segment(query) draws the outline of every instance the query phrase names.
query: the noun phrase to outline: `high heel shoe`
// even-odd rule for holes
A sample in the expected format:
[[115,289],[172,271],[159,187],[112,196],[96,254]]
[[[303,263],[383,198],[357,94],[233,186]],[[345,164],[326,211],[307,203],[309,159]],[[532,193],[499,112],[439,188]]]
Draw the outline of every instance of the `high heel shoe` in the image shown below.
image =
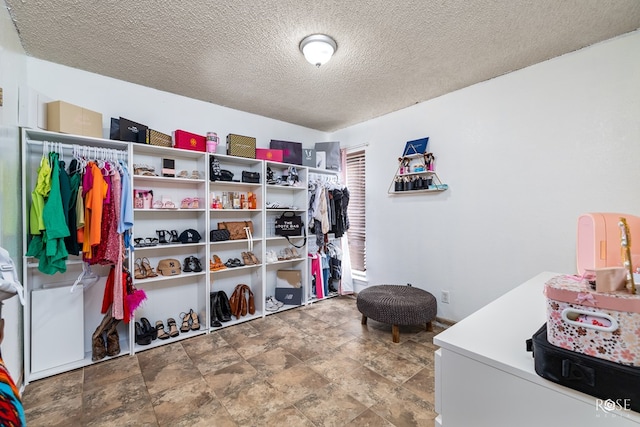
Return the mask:
[[106,335],[107,344],[106,347],[106,355],[111,357],[116,356],[120,354],[121,348],[119,342],[119,335],[117,330],[117,326],[121,321],[117,319],[113,319],[109,328]]
[[139,322],[135,322],[135,340],[136,344],[141,345],[149,345],[151,342],[151,336],[144,332],[142,326]]
[[177,230],[172,230],[167,232],[170,234],[171,238],[170,242],[172,243],[176,243],[180,241],[179,240]]
[[200,328],[198,314],[191,309],[189,314],[191,321],[191,330],[199,330]]
[[257,258],[253,252],[249,252],[247,253],[251,259],[253,263],[253,264],[258,265],[260,264],[260,260]]
[[172,337],[178,336],[179,334],[175,320],[176,319],[170,318],[167,319],[167,324],[169,328],[169,336]]
[[169,334],[165,331],[164,326],[162,321],[158,320],[156,323],[157,338],[163,340],[170,338]]
[[146,278],[146,270],[142,267],[141,260],[140,258],[137,258],[134,263],[135,264],[134,271],[134,278],[139,280],[142,279]]
[[151,337],[151,340],[155,340],[157,337],[157,329],[153,327],[152,326],[149,321],[146,317],[141,317],[140,322],[142,326],[143,332]]
[[145,271],[146,277],[157,277],[158,275],[150,264],[149,260],[145,257],[146,258],[142,258],[141,264]]
[[185,333],[190,331],[191,329],[189,322],[190,320],[190,313],[181,313],[182,323],[181,327],[180,328],[180,332]]
[[252,265],[254,264],[251,258],[247,252],[243,252],[241,253],[242,259],[245,265]]

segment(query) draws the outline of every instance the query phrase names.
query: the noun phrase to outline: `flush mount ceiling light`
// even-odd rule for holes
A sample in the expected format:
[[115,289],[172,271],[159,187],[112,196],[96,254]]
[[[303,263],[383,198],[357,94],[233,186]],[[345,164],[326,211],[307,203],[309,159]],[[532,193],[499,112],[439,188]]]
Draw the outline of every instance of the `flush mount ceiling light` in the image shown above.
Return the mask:
[[329,36],[322,34],[316,34],[305,37],[300,43],[299,48],[304,55],[306,60],[317,67],[319,67],[329,61],[337,48],[336,42]]

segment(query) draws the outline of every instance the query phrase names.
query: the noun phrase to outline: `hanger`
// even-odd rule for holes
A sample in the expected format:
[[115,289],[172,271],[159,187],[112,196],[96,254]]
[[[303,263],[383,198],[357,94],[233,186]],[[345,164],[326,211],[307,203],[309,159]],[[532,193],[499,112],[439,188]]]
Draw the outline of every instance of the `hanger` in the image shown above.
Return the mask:
[[84,290],[89,287],[98,281],[99,277],[96,273],[92,272],[90,265],[87,262],[83,261],[82,266],[83,266],[83,270],[78,277],[71,288],[69,293],[73,293],[75,289],[78,285],[82,286]]

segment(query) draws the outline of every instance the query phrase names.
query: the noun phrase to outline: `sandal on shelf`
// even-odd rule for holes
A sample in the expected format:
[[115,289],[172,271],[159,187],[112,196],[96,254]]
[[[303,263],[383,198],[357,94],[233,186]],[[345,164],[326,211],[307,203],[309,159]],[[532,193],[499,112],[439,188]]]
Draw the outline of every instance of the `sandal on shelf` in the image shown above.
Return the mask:
[[159,200],[157,200],[153,203],[152,207],[155,209],[162,209],[163,207],[163,203]]
[[200,328],[198,314],[191,309],[189,315],[191,319],[191,330],[199,330]]
[[243,252],[241,253],[242,259],[245,265],[253,265],[254,263],[251,258],[249,254],[247,252]]
[[145,243],[145,239],[141,238],[135,238],[134,241],[135,242],[134,247],[137,248],[145,247],[147,246]]
[[224,269],[228,268],[222,263],[222,262],[218,255],[213,254],[211,262],[210,260],[210,270],[212,271],[216,271]]
[[154,238],[149,237],[144,239],[144,245],[148,247],[152,247],[157,245],[160,239]]
[[[159,239],[159,243],[162,244],[167,244],[171,242],[166,238],[166,233],[169,233],[169,237],[171,233],[165,230],[156,230],[157,235],[158,233]],[[171,237],[168,238],[171,239]]]
[[294,259],[300,258],[301,256],[297,251],[295,248],[289,248],[289,249],[291,253],[291,257]]
[[188,209],[192,208],[192,200],[194,199],[188,198],[183,198],[181,202],[181,209]]
[[193,272],[201,272],[203,271],[202,266],[198,257],[193,256],[191,257],[193,265],[192,268],[193,268]]
[[157,338],[163,340],[170,338],[170,337],[167,333],[164,328],[163,322],[159,320],[156,323]]
[[249,252],[246,254],[248,254],[251,259],[251,260],[254,265],[258,265],[260,264],[260,260],[257,258],[253,252]]
[[187,170],[183,170],[179,172],[178,175],[175,176],[178,178],[188,178],[188,172]]
[[189,323],[190,319],[190,314],[185,313],[181,313],[182,323],[181,327],[180,328],[180,332],[184,333],[189,332],[191,328]]
[[193,170],[191,174],[188,178],[191,179],[201,179],[201,173],[199,171],[195,170]]
[[191,257],[186,257],[184,260],[184,265],[182,269],[183,272],[193,272],[191,261]]
[[140,279],[144,279],[147,277],[146,274],[146,270],[142,267],[141,260],[140,258],[137,258],[134,263],[135,264],[134,273],[134,278],[139,280]]
[[177,328],[175,320],[172,318],[168,318],[167,320],[167,324],[169,328],[169,335],[170,337],[174,337],[179,335],[179,332]]
[[179,242],[177,230],[170,230],[172,231],[167,231],[170,235],[171,236],[170,241],[172,243],[177,243]]
[[149,261],[148,258],[144,257],[141,262],[142,266],[142,267],[145,271],[146,277],[157,277],[158,275],[151,266]]

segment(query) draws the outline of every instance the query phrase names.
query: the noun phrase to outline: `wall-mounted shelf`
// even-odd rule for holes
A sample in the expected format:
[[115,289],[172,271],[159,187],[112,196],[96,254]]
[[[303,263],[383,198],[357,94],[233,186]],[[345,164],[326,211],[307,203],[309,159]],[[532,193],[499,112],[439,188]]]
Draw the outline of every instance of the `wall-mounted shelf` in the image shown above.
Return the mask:
[[443,184],[436,172],[432,170],[427,170],[428,166],[423,162],[424,154],[412,154],[401,158],[397,169],[392,179],[388,190],[388,194],[393,195],[401,195],[440,192],[447,190],[449,185]]

